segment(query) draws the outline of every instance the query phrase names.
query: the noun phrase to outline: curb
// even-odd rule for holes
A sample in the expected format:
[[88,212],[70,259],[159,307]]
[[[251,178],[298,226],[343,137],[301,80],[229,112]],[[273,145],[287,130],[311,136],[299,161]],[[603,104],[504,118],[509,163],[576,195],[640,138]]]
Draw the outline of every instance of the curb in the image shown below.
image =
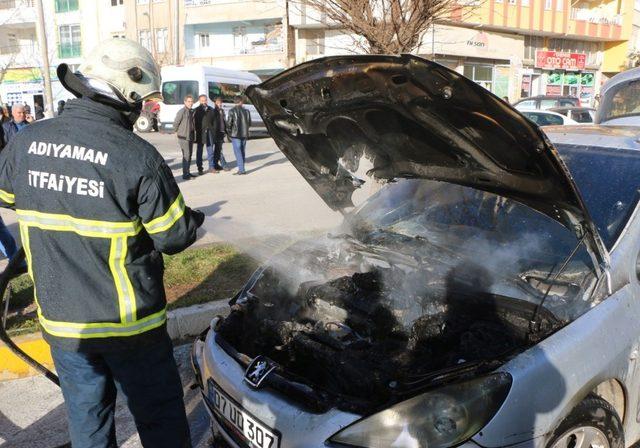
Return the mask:
[[[228,300],[224,299],[208,303],[190,306],[169,311],[167,318],[167,330],[172,340],[181,340],[197,336],[209,326],[211,320],[218,315],[225,315],[229,313]],[[0,381],[15,379],[37,375],[38,373],[10,351],[6,345],[0,343]],[[39,333],[15,337],[14,342],[24,351],[49,369],[53,369],[53,363],[48,345]]]

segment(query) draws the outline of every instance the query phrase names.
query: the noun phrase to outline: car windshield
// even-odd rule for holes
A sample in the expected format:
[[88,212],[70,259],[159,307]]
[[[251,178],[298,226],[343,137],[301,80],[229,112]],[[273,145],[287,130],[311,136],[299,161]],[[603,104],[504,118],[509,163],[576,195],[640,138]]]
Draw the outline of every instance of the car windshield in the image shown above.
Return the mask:
[[633,80],[621,83],[607,91],[601,100],[601,104],[599,110],[599,121],[603,122],[617,118],[629,116],[640,115],[640,80]]
[[537,304],[548,290],[550,295],[544,304],[558,316],[571,320],[586,311],[591,305],[588,298],[593,278],[592,264],[585,248],[581,246],[564,271],[555,282],[550,282],[551,276],[576,246],[578,241],[574,234],[554,220],[510,199],[475,189],[449,183],[419,179],[402,179],[387,185],[346,218],[345,224],[350,232],[360,241],[368,245],[390,247],[423,261],[430,271],[429,283],[466,285],[467,289],[527,300]]
[[593,121],[593,116],[590,110],[573,110],[571,118],[574,120],[579,123],[592,123]]
[[562,117],[548,113],[540,112],[523,112],[524,115],[531,121],[535,123],[539,126],[558,125],[562,125],[563,121]]
[[566,163],[579,190],[590,214],[606,246],[610,249],[617,239],[638,202],[639,196],[640,181],[638,175],[640,171],[640,154],[635,150],[599,147],[587,147],[575,145],[558,144],[557,147],[562,159]]
[[213,102],[218,97],[222,98],[223,103],[233,104],[236,97],[242,96],[244,104],[251,104],[251,100],[246,97],[244,93],[248,85],[217,82],[208,82],[208,91],[209,97]]
[[184,98],[187,95],[191,95],[196,99],[198,95],[198,81],[168,81],[163,83],[162,88],[162,93],[164,104],[171,105],[183,104]]

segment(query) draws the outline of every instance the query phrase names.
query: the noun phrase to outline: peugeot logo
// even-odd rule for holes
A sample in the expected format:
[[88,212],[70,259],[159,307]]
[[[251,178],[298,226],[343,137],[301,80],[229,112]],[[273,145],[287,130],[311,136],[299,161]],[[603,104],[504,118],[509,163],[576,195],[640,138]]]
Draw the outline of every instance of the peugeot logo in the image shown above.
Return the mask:
[[244,380],[254,388],[258,388],[269,374],[276,368],[276,364],[269,359],[261,355],[260,355],[252,360],[245,372]]

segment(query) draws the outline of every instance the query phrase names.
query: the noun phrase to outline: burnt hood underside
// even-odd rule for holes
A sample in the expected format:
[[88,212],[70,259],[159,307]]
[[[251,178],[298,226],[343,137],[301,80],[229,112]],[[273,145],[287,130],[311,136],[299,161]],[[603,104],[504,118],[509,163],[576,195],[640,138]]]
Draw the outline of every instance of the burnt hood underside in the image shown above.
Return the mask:
[[580,236],[585,232],[592,234],[585,240],[602,261],[606,255],[578,191],[558,153],[539,128],[507,104],[474,82],[443,66],[415,56],[343,56],[323,58],[297,66],[247,90],[247,94],[260,113],[271,135],[285,155],[329,206],[335,210],[353,207],[352,194],[364,182],[354,175],[364,157],[373,166],[366,174],[380,181],[391,181],[397,178],[422,178],[456,183],[512,198],[557,220]]

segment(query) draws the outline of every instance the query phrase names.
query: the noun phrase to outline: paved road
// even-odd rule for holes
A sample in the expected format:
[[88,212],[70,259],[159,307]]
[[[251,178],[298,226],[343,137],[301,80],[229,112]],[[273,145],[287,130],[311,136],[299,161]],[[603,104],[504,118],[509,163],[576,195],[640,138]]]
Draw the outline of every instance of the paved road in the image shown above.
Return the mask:
[[[215,174],[206,174],[190,181],[183,181],[181,177],[181,158],[175,137],[171,134],[150,133],[142,135],[158,148],[172,169],[188,205],[203,210],[207,216],[205,228],[199,242],[204,243],[223,240],[237,240],[281,234],[288,234],[304,231],[332,228],[340,222],[341,215],[330,210],[286,159],[271,139],[260,139],[250,140],[247,145],[247,176],[233,176],[232,171]],[[15,213],[3,209],[0,214],[13,233],[17,235]],[[235,160],[230,143],[225,143],[223,151],[231,166],[235,167]],[[194,161],[192,172],[197,172]]]
[[[259,257],[268,256],[269,246],[255,243],[272,240],[274,235],[285,235],[289,237],[297,233],[328,229],[338,224],[341,217],[324,204],[279,151],[271,139],[250,140],[247,146],[247,176],[235,176],[228,172],[208,174],[186,182],[181,179],[181,157],[173,135],[153,133],[144,136],[155,145],[169,163],[177,178],[188,205],[203,210],[207,216],[203,232],[198,242],[202,244],[215,241],[233,241],[243,249]],[[0,383],[0,448],[8,447],[51,448],[64,443],[67,439],[64,406],[58,389],[40,377]],[[208,447],[209,432],[207,415],[197,394],[188,388],[193,381],[188,360],[188,346],[181,346],[175,351],[182,375],[186,396],[185,400],[190,421],[194,446]],[[125,407],[120,401],[117,413],[117,426],[120,444],[127,448],[140,446],[133,422]],[[15,213],[4,210],[0,213],[13,232],[17,233]],[[230,144],[225,142],[224,151],[226,158],[235,165]]]
[[[66,414],[60,390],[41,376],[0,383],[0,448],[53,448],[68,442],[68,435],[66,427]],[[190,344],[178,346],[174,352],[180,370],[185,396],[185,404],[190,424],[193,447],[198,448],[206,448],[211,447],[208,415],[197,391],[189,388],[194,381],[190,365],[189,356]],[[123,448],[136,448],[141,446],[131,415],[119,394],[116,412],[116,418],[118,445]]]

